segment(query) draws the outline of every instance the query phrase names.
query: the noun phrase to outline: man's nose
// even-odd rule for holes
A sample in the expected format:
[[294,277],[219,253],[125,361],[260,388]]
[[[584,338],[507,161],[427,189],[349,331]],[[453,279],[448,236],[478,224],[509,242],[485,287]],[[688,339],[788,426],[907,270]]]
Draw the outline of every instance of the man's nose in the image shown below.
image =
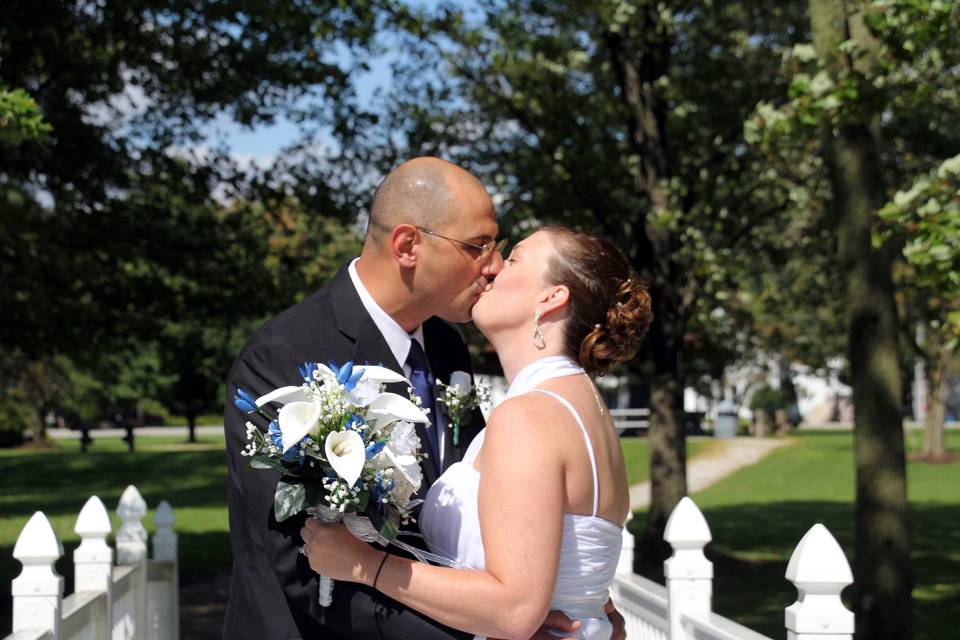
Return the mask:
[[486,260],[480,272],[489,279],[491,279],[497,275],[504,265],[504,260],[500,251],[493,251],[491,256]]

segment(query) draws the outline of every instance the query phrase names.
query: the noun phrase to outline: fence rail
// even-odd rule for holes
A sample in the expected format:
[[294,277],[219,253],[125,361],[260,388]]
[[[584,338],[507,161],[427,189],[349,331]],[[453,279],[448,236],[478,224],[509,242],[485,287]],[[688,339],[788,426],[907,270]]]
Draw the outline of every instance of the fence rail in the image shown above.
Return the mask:
[[[13,552],[24,568],[13,582],[13,633],[3,640],[179,640],[177,537],[173,530],[175,515],[167,502],[161,502],[154,515],[153,560],[147,557],[148,535],[142,524],[147,506],[133,485],[124,491],[116,511],[122,523],[116,535],[116,557],[106,541],[112,527],[104,504],[94,495],[82,508],[74,530],[82,539],[73,555],[76,591],[64,599],[63,578],[54,572],[54,564],[63,554],[63,547],[42,511],[35,512],[22,531]],[[690,498],[683,498],[669,518],[665,536],[674,553],[665,563],[666,586],[633,573],[633,536],[626,535],[611,594],[626,623],[629,640],[767,640],[771,639],[712,611],[713,567],[702,551],[712,538],[706,519]],[[786,577],[798,588],[798,600],[785,609],[786,636],[794,640],[852,640],[854,615],[843,606],[839,593],[853,581],[850,567],[839,545],[826,528],[819,524],[813,526],[798,544],[786,568]]]
[[[712,538],[706,519],[692,500],[687,496],[680,501],[668,520],[664,538],[673,547],[673,554],[664,564],[665,586],[633,573],[633,537],[626,536],[611,595],[620,613],[625,617],[628,640],[767,640],[771,639],[712,611],[712,591],[713,567],[702,551]],[[798,601],[785,608],[786,636],[792,640],[853,640],[854,615],[842,605],[840,592],[853,581],[849,564],[839,545],[823,524],[816,524],[802,538],[788,563],[785,574],[798,590]]]
[[90,497],[79,513],[74,530],[82,539],[74,554],[75,592],[64,598],[64,578],[55,572],[54,563],[64,554],[62,544],[42,511],[35,512],[21,532],[14,549],[14,557],[23,564],[22,572],[13,582],[13,633],[4,640],[179,640],[179,628],[177,561],[177,537],[173,530],[175,519],[172,508],[165,500],[159,504],[154,517],[153,559],[147,559],[148,535],[141,521],[147,512],[146,503],[132,484],[122,494],[116,512],[122,523],[116,534],[116,556],[105,540],[113,529],[106,508],[97,496]]

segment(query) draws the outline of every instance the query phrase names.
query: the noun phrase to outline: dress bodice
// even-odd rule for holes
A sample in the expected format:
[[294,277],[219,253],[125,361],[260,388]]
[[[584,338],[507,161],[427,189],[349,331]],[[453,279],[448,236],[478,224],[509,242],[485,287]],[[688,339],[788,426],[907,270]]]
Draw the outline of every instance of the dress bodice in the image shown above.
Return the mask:
[[[564,514],[558,573],[550,608],[562,610],[570,616],[581,620],[582,625],[575,637],[593,640],[609,638],[612,630],[603,609],[615,572],[622,544],[622,527],[597,515],[599,484],[594,451],[584,424],[573,406],[559,395],[542,389],[528,389],[550,395],[566,406],[574,416],[583,434],[593,470],[594,505],[592,514]],[[420,516],[420,527],[432,552],[456,560],[468,568],[484,569],[485,561],[477,501],[481,475],[473,464],[483,445],[485,432],[481,431],[471,444],[462,461],[451,465],[429,489]]]

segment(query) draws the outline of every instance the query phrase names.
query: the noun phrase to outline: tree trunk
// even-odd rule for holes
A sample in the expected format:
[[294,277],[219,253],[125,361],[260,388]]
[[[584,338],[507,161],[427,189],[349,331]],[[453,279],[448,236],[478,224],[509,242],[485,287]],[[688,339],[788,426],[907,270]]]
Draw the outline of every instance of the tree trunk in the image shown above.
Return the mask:
[[946,405],[949,388],[950,363],[952,355],[951,351],[938,336],[928,342],[930,355],[935,360],[932,364],[930,375],[931,394],[924,425],[924,443],[922,452],[924,456],[935,457],[942,456],[945,452],[945,423]]
[[646,213],[635,217],[643,222],[633,225],[629,235],[635,247],[634,262],[638,272],[651,283],[654,317],[646,342],[652,364],[649,430],[651,501],[645,528],[638,541],[638,554],[647,566],[658,566],[670,553],[670,547],[663,539],[666,522],[678,502],[687,493],[685,434],[682,398],[683,378],[680,364],[683,330],[681,280],[672,256],[673,239],[670,232],[651,222],[660,214],[665,213],[669,205],[665,183],[668,178],[666,127],[666,105],[657,82],[667,74],[672,42],[662,27],[660,14],[653,4],[640,9],[628,25],[622,24],[607,31],[604,35],[627,114],[626,124],[632,155],[637,161],[634,190],[639,198],[649,203]]
[[188,441],[191,443],[196,443],[197,441],[195,432],[197,415],[193,413],[188,413],[186,416],[188,423],[188,433],[189,431]]
[[[875,249],[871,243],[871,229],[875,221],[874,213],[884,202],[886,190],[878,158],[879,138],[875,122],[847,122],[824,134],[824,156],[829,169],[838,234],[840,264],[846,279],[848,352],[851,368],[854,408],[854,447],[856,474],[854,601],[857,640],[907,640],[912,637],[912,578],[906,492],[905,454],[901,412],[901,382],[898,352],[898,327],[891,270],[896,249],[889,244]],[[872,43],[859,14],[849,14],[844,0],[810,0],[812,34],[819,57],[829,66],[843,64],[835,46],[850,38],[869,51],[855,60],[858,70],[872,62],[869,52]]]

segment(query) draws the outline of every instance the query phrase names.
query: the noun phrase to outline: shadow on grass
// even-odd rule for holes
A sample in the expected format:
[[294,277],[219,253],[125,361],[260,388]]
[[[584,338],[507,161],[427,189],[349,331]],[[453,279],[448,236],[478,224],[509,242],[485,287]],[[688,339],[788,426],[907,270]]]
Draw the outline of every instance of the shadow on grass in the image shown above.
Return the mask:
[[[852,565],[854,542],[852,505],[832,502],[782,502],[757,505],[739,505],[703,509],[714,540],[707,548],[707,556],[714,563],[713,608],[718,613],[773,638],[784,637],[784,609],[797,599],[797,591],[784,576],[788,560],[804,534],[817,522],[824,524],[839,541]],[[960,613],[960,548],[960,510],[953,505],[919,504],[911,506],[914,583],[914,640],[934,640],[951,636]],[[637,556],[634,563],[634,570],[663,584],[663,568]],[[645,520],[645,514],[639,513],[630,528],[635,532]],[[849,607],[850,588],[843,593]]]
[[[110,512],[114,510],[121,493],[128,484],[135,484],[151,509],[161,500],[167,499],[176,509],[178,505],[205,506],[226,505],[226,461],[223,449],[185,452],[93,452],[83,455],[52,453],[25,455],[3,459],[5,493],[0,499],[4,517],[24,516],[24,522],[40,505],[45,513],[77,513],[89,495],[99,495]],[[86,495],[78,495],[76,487],[82,487]]]

